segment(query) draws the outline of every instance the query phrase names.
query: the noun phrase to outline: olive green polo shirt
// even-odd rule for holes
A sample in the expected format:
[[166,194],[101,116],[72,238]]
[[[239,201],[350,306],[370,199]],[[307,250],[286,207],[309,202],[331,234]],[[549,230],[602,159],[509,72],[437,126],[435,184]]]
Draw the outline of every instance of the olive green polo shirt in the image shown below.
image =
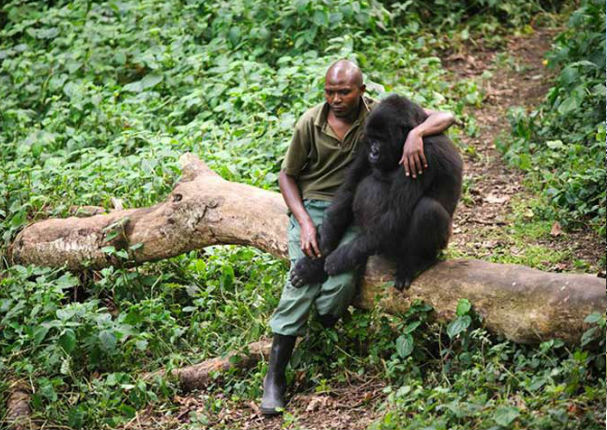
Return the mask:
[[356,155],[363,132],[364,121],[370,111],[376,103],[374,100],[364,97],[365,103],[360,103],[360,109],[358,117],[344,136],[343,141],[339,140],[328,123],[327,118],[330,106],[325,102],[310,109],[302,115],[296,124],[292,140],[283,161],[281,169],[288,175],[295,178],[303,199],[312,199],[330,201],[345,178],[345,170]]

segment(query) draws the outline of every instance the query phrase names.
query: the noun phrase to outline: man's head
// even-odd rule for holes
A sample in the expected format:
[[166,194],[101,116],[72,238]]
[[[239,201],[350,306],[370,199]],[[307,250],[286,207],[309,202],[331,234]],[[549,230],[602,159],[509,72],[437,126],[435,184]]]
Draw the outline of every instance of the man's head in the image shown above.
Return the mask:
[[357,117],[361,97],[365,90],[362,73],[358,66],[351,61],[342,59],[331,65],[327,71],[325,78],[325,98],[335,116],[341,118],[353,120]]

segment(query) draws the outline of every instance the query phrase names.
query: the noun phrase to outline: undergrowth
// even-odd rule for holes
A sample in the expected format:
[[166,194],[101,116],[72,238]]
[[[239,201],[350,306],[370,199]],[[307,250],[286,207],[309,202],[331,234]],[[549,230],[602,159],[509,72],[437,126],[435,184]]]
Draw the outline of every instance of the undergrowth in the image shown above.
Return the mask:
[[[432,7],[411,2],[213,1],[11,1],[3,2],[0,15],[0,258],[19,230],[31,222],[52,216],[67,216],[76,206],[93,205],[111,209],[112,198],[121,198],[126,208],[150,206],[163,200],[179,177],[178,157],[187,150],[196,153],[224,178],[276,190],[277,172],[297,116],[322,99],[322,79],[328,63],[345,56],[361,63],[373,97],[382,97],[381,88],[409,96],[425,107],[452,111],[463,121],[465,132],[474,133],[475,121],[463,113],[466,105],[481,106],[483,96],[474,81],[447,82],[437,53],[483,36],[499,47],[505,34],[527,25],[533,16],[550,16],[559,2],[433,1]],[[0,281],[0,392],[4,399],[15,382],[24,382],[32,390],[32,421],[47,428],[118,428],[133,419],[137,411],[150,407],[167,416],[176,412],[171,400],[178,390],[173,379],[143,379],[144,372],[181,366],[238,348],[268,333],[267,321],[278,300],[286,265],[256,250],[242,247],[216,247],[132,269],[114,268],[72,274],[64,270],[12,265],[2,258]],[[479,428],[494,426],[595,428],[602,415],[599,406],[604,398],[604,365],[591,342],[569,349],[556,339],[534,349],[487,336],[464,301],[457,318],[445,326],[430,322],[428,307],[420,304],[398,318],[353,311],[335,331],[314,330],[299,349],[289,375],[305,374],[299,389],[331,393],[331,385],[343,383],[349,372],[377,375],[388,382],[378,427]],[[232,401],[256,401],[265,369],[263,363],[250,373],[232,373],[205,392],[208,408],[190,417],[192,427],[207,426],[225,405],[219,394]],[[574,118],[583,118],[588,100],[584,91]],[[552,93],[557,113],[568,86]],[[596,336],[604,329],[604,318],[592,316]],[[578,130],[587,139],[591,130],[585,121]],[[7,405],[0,402],[0,424],[4,421]],[[583,63],[570,69],[581,73],[591,66]],[[559,43],[573,43],[567,35]]]
[[512,110],[509,116],[513,132],[512,138],[501,142],[500,148],[510,163],[529,173],[527,182],[529,186],[542,192],[550,204],[539,215],[545,219],[559,219],[564,226],[574,228],[589,223],[600,235],[605,236],[606,203],[605,142],[605,57],[605,1],[584,0],[569,18],[566,30],[556,37],[553,48],[547,55],[547,65],[558,71],[558,75],[543,104],[529,113],[521,108]]

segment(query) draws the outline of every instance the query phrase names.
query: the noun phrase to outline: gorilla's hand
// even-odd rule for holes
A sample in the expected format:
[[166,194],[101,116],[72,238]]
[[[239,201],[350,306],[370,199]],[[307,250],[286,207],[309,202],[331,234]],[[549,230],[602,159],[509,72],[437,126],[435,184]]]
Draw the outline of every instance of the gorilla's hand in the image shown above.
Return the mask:
[[297,261],[291,271],[290,276],[290,283],[296,288],[300,288],[305,285],[316,283],[323,282],[328,278],[323,268],[325,260],[324,258],[319,258],[313,259],[306,256]]
[[324,266],[325,271],[331,276],[339,274],[347,271],[355,267],[356,263],[352,261],[350,254],[350,246],[344,245],[339,247],[328,256],[327,255],[326,260]]

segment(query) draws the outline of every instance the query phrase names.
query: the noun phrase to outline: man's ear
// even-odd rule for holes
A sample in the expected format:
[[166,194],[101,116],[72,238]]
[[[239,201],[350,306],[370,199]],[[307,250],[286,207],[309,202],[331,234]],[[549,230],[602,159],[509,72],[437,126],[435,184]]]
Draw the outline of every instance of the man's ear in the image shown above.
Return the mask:
[[361,95],[365,93],[364,92],[366,91],[366,86],[367,85],[363,84],[359,87],[359,89],[361,93]]

